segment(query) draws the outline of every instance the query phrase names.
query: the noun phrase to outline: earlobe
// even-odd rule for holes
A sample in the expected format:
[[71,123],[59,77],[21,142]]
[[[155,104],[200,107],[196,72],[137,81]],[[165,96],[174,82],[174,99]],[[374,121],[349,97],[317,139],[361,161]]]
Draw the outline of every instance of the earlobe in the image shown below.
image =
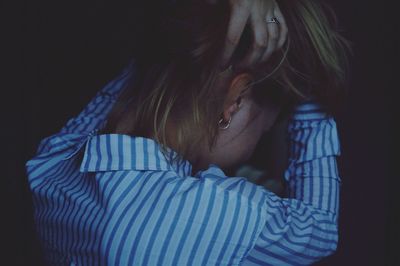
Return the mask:
[[242,107],[243,103],[243,94],[248,88],[248,86],[252,80],[252,76],[247,73],[243,73],[238,75],[233,79],[229,88],[225,103],[224,110],[221,118],[225,121],[231,120],[233,115]]
[[222,118],[219,121],[219,125],[220,129],[228,129],[232,120],[233,115],[237,112],[238,112],[241,107],[243,103],[242,98],[242,96],[239,96],[236,101],[236,102],[232,104],[227,108],[226,108],[222,114]]
[[224,110],[224,115],[223,115],[226,120],[227,120],[238,111],[241,106],[238,105],[236,100],[236,102],[235,102],[229,106]]

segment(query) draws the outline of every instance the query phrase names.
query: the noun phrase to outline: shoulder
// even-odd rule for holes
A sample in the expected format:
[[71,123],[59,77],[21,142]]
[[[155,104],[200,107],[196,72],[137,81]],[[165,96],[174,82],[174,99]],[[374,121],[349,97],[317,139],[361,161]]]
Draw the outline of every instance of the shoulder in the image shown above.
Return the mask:
[[[211,167],[207,170],[199,173],[194,177],[180,177],[173,171],[134,171],[120,172],[112,179],[107,177],[109,183],[105,189],[110,192],[104,197],[112,200],[107,208],[109,220],[105,228],[103,247],[105,251],[110,250],[124,250],[129,243],[125,239],[130,239],[129,246],[139,260],[137,261],[140,265],[141,254],[172,254],[179,250],[180,255],[176,262],[186,264],[193,258],[215,261],[228,258],[237,263],[254,244],[265,223],[266,214],[263,208],[261,187],[252,184],[244,178],[221,176],[222,172],[219,168]],[[111,260],[117,259],[120,254],[107,254]],[[151,258],[144,255],[145,261]]]
[[[118,175],[122,179],[121,184],[121,188],[131,187],[133,189],[138,189],[138,193],[145,194],[150,198],[152,194],[157,194],[158,200],[163,197],[165,201],[170,201],[176,203],[183,201],[194,203],[193,201],[200,200],[199,205],[218,204],[227,204],[227,208],[233,207],[237,204],[242,205],[242,211],[247,206],[251,206],[252,210],[258,209],[262,211],[265,201],[270,193],[263,187],[250,182],[245,177],[227,177],[219,167],[212,165],[207,170],[198,172],[195,176],[182,176],[173,170],[165,171],[118,171],[113,174],[113,179],[115,179],[114,175]],[[108,176],[112,173],[105,172],[100,175]]]

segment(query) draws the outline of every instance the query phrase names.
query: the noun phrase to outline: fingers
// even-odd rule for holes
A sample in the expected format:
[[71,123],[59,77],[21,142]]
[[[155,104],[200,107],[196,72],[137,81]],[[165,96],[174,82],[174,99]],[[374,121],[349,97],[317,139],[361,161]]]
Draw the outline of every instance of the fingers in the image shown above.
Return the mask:
[[[275,51],[282,48],[287,39],[288,31],[287,25],[276,1],[270,0],[266,1],[258,0],[230,0],[231,6],[231,12],[225,45],[222,57],[222,66],[225,67],[229,64],[231,59],[240,40],[248,20],[250,20],[253,32],[253,47],[240,63],[241,66],[250,66],[268,60]],[[269,19],[276,18],[279,23],[267,23],[266,19],[271,20]]]
[[281,49],[286,41],[288,33],[288,28],[284,17],[280,10],[278,5],[276,5],[276,7],[274,10],[274,16],[278,19],[279,23],[279,28],[280,34],[277,46],[277,49]]
[[268,34],[267,29],[265,26],[265,21],[263,17],[259,14],[251,16],[251,22],[253,29],[253,34],[254,38],[253,43],[253,47],[245,57],[241,63],[241,64],[246,65],[252,65],[258,62],[265,52],[267,48],[268,42]]
[[[275,52],[278,46],[278,43],[280,34],[279,29],[279,25],[276,23],[266,23],[266,21],[264,21],[268,30],[268,41],[266,50],[261,59],[261,61],[265,61],[269,59],[273,52]],[[272,10],[266,15],[266,20],[269,20],[273,18],[273,12]]]
[[248,19],[250,15],[250,4],[245,4],[249,2],[243,0],[241,1],[235,1],[232,6],[231,14],[229,23],[228,28],[224,51],[222,58],[222,65],[227,65],[233,54],[239,42],[244,29],[246,25]]

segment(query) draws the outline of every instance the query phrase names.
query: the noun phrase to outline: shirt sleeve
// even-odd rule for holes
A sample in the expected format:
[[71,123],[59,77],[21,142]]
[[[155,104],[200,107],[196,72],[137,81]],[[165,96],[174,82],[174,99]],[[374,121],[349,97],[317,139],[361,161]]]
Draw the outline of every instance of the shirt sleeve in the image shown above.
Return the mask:
[[[82,111],[76,116],[70,119],[57,135],[68,134],[73,134],[86,135],[91,134],[91,132],[102,127],[104,124],[109,113],[129,78],[134,74],[135,67],[133,60],[122,72],[118,77],[111,81],[102,88]],[[53,138],[53,136],[51,136],[42,140],[38,148],[38,154],[48,151],[49,145]]]
[[75,117],[69,120],[66,125],[62,128],[61,133],[76,133],[80,134],[84,133],[88,133],[95,129],[98,129],[105,121],[114,104],[117,99],[119,94],[124,87],[128,78],[132,72],[133,64],[132,62],[119,76],[110,82],[99,91],[96,95],[82,111]]
[[253,248],[244,259],[243,265],[309,265],[332,253],[336,250],[338,239],[337,215],[338,211],[340,179],[337,171],[336,157],[340,155],[340,148],[335,120],[325,113],[321,106],[314,103],[304,103],[296,108],[288,126],[289,146],[289,165],[285,173],[285,178],[288,184],[288,192],[289,198],[280,198],[271,192],[266,191],[265,207],[267,214],[266,223]]

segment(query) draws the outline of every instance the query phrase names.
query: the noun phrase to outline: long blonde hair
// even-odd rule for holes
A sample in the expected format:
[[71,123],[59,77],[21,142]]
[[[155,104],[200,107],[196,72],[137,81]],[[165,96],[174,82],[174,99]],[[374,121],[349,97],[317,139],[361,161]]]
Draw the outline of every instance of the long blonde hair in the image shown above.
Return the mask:
[[[162,15],[145,30],[152,33],[138,38],[142,40],[142,48],[135,56],[136,70],[110,114],[104,133],[120,133],[153,138],[164,147],[170,147],[171,138],[174,138],[175,151],[186,159],[197,152],[198,146],[206,140],[211,149],[219,132],[218,125],[227,87],[215,90],[215,85],[220,77],[220,57],[223,49],[229,18],[229,1],[219,1],[215,5],[197,0],[183,0],[163,7]],[[265,68],[254,68],[240,71],[254,72],[258,78],[275,72],[258,85],[260,94],[267,98],[276,97],[261,88],[274,86],[277,91],[285,92],[288,106],[307,97],[314,96],[330,110],[334,111],[342,95],[346,69],[346,52],[347,43],[336,30],[332,12],[327,10],[320,0],[282,0],[278,2],[288,24],[290,40],[282,51],[276,52]],[[237,61],[251,46],[251,28],[248,26],[234,57]],[[173,123],[176,135],[168,136],[167,125]]]

